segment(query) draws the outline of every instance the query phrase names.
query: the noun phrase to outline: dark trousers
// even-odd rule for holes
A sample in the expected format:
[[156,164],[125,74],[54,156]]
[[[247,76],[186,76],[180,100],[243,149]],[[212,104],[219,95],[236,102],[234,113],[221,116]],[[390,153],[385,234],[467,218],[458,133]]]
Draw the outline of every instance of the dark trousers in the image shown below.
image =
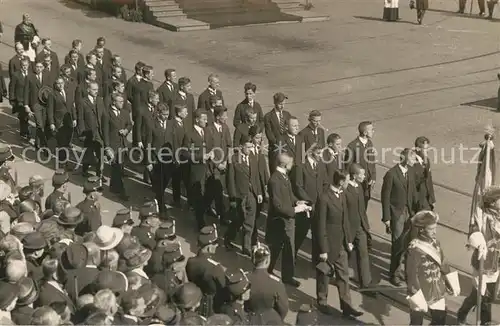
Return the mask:
[[369,286],[372,281],[370,262],[367,243],[367,232],[363,228],[359,228],[356,233],[353,243],[354,247],[354,253],[356,257],[356,263],[357,271],[359,279],[359,283],[361,287],[365,287]]
[[[351,302],[349,281],[348,260],[348,253],[342,248],[338,256],[334,261],[332,256],[330,259],[335,269],[336,279],[336,285],[338,292],[341,306],[341,310],[351,306]],[[316,269],[316,295],[318,304],[323,305],[327,305],[328,289],[330,280],[329,276],[325,275]]]
[[92,139],[94,138],[90,135],[85,138],[84,143],[84,150],[85,152],[83,156],[82,169],[84,173],[89,171],[90,166],[94,166],[96,171],[96,176],[101,176],[103,168],[102,159],[102,146],[100,142]]
[[250,253],[252,246],[256,244],[257,240],[257,228],[256,217],[258,205],[256,196],[250,192],[246,197],[237,200],[236,215],[226,231],[226,241],[234,241],[238,232],[242,228],[243,230],[243,238],[242,251]]
[[[366,181],[361,184],[364,193],[365,211],[366,211],[368,207],[369,200],[371,199],[371,188]],[[367,242],[368,248],[370,251],[372,247],[372,237],[370,233],[368,233],[366,234],[367,238]]]
[[204,196],[205,189],[205,185],[201,180],[196,182],[192,183],[191,187],[190,196],[192,198],[192,202],[194,206],[195,217],[197,222],[198,228],[201,230],[207,223],[205,219],[206,203]]
[[[492,321],[492,306],[491,299],[492,295],[495,291],[495,283],[487,283],[486,292],[481,301],[481,324],[483,325],[488,323]],[[462,304],[457,313],[457,322],[465,322],[469,313],[472,308],[476,306],[477,300],[477,289],[473,288],[470,293],[464,300]]]
[[214,202],[216,210],[220,217],[220,220],[223,221],[227,218],[225,215],[226,211],[224,203],[224,199],[223,192],[224,190],[221,178],[224,177],[220,175],[216,177],[212,175],[208,178],[206,182],[206,186],[205,199],[207,208],[211,206],[212,202]]
[[[298,252],[302,245],[310,229],[311,223],[310,219],[305,213],[301,213],[296,215],[295,224],[295,256],[297,256]],[[313,216],[313,212],[309,212],[309,216]]]
[[398,217],[394,217],[391,221],[391,254],[389,274],[390,277],[398,277],[404,280],[404,255],[407,249],[409,242],[410,237],[411,221],[409,217],[408,213],[405,209],[405,211],[402,215]]
[[56,132],[55,136],[57,144],[58,150],[56,150],[59,163],[65,162],[66,163],[68,159],[68,152],[69,154],[73,135],[73,131],[72,122],[68,121],[59,128]]
[[266,231],[267,241],[270,247],[271,259],[270,265],[268,269],[270,273],[274,270],[278,259],[282,252],[281,267],[281,278],[284,280],[289,280],[294,277],[295,261],[295,222],[293,219],[289,220],[285,220],[281,218],[275,218],[268,221],[268,226]]
[[[175,165],[173,164],[169,166],[171,172],[170,173],[171,183],[173,194],[173,199],[176,204],[180,204],[181,196],[181,182],[182,182],[186,191],[186,195],[189,203],[189,165],[187,164]],[[170,180],[167,180],[167,185]]]
[[18,105],[16,104],[13,108],[13,113],[18,113],[19,125],[20,136],[24,136],[30,138],[29,127],[29,117],[25,110],[24,106],[22,105]]
[[[431,321],[430,325],[446,325],[446,321],[447,311],[429,309],[429,312],[431,316]],[[411,311],[410,309],[410,325],[413,326],[419,325],[423,325],[424,318],[426,314],[425,312],[415,311]]]
[[34,116],[35,120],[36,129],[35,142],[35,147],[40,148],[47,147],[46,125],[47,121],[46,116],[47,118],[47,111],[45,107],[41,105],[35,105],[33,109]]
[[[464,13],[466,9],[465,7],[466,7],[467,0],[459,0],[459,11],[460,13]],[[485,12],[485,0],[478,0],[478,5],[480,14]],[[475,0],[470,0],[473,1]]]
[[122,163],[117,160],[111,164],[110,179],[110,191],[117,194],[126,194],[123,178],[124,174],[124,168]]

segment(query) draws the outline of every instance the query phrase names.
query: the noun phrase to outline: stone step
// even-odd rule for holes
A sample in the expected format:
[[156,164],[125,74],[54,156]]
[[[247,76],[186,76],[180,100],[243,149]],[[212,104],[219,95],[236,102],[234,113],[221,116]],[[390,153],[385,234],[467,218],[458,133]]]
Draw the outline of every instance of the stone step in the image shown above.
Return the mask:
[[[256,8],[235,7],[233,8],[220,8],[216,10],[211,9],[207,9],[203,10],[202,9],[192,10],[184,10],[185,13],[190,17],[210,15],[227,15],[229,16],[234,14],[247,13],[252,13],[259,16],[263,12],[269,12],[271,9],[261,8],[262,9]],[[274,11],[278,11],[276,8]]]
[[162,6],[151,6],[147,8],[152,12],[161,12],[174,11],[178,11],[178,10],[182,11],[182,9],[177,5],[166,5]]
[[285,4],[294,4],[298,5],[302,4],[302,1],[292,0],[273,0],[271,1],[278,5]]
[[222,8],[229,8],[242,7],[246,6],[241,1],[229,2],[224,1],[220,2],[214,2],[192,3],[183,3],[179,5],[179,6],[185,10],[204,9],[209,9],[216,10]]
[[174,0],[145,0],[145,2],[144,2],[146,6],[150,6],[167,5],[178,5],[178,3]]
[[266,24],[286,21],[293,22],[300,22],[300,17],[284,14],[279,11],[261,11],[257,15],[255,11],[236,13],[230,15],[224,14],[211,13],[211,14],[187,16],[191,18],[209,23],[211,28],[219,28],[231,26],[239,26],[261,24]]
[[187,17],[187,15],[181,10],[178,10],[174,11],[168,11],[158,12],[154,12],[153,15],[156,19],[167,17]]
[[301,4],[297,2],[298,3],[289,3],[277,4],[278,8],[279,8],[282,10],[292,10],[296,9],[299,10],[303,10],[303,6],[301,6]]
[[202,30],[206,30],[210,29],[210,25],[208,23],[192,19],[185,17],[163,17],[165,18],[160,18],[155,21],[155,25],[172,31],[187,31]]

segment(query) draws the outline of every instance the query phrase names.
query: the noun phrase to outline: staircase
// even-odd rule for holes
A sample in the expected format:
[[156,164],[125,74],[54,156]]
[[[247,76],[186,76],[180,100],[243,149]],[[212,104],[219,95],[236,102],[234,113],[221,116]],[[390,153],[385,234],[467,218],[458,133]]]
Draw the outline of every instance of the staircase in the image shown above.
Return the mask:
[[[181,0],[144,0],[145,8],[145,21],[152,24],[174,31],[202,30],[232,26],[236,26],[290,22],[301,22],[327,20],[329,16],[314,14],[304,10],[299,1],[294,0]],[[311,18],[316,17],[316,20]]]

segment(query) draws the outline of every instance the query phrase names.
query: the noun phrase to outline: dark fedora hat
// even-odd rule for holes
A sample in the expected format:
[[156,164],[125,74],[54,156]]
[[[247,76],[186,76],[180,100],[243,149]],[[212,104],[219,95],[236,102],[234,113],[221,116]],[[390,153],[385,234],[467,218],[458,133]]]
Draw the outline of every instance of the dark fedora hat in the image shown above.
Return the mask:
[[33,279],[28,277],[24,277],[17,283],[19,287],[19,294],[18,298],[17,305],[22,306],[26,306],[31,304],[38,299],[39,293],[39,289],[37,283]]
[[52,88],[48,86],[45,85],[41,87],[38,93],[38,97],[39,101],[42,105],[46,105],[48,104],[48,100],[52,93]]
[[64,226],[75,226],[79,224],[83,221],[83,215],[80,209],[79,209],[75,207],[69,207],[64,210],[64,212],[57,219],[57,223]]

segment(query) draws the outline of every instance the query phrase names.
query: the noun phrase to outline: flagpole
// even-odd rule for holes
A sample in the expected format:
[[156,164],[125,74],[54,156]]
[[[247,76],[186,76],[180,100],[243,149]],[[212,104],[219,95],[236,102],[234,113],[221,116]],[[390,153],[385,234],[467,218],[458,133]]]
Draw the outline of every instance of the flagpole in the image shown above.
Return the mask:
[[476,324],[474,325],[480,326],[481,324],[481,318],[482,290],[483,277],[484,265],[484,258],[479,259],[479,273],[477,291],[477,303],[476,310]]

